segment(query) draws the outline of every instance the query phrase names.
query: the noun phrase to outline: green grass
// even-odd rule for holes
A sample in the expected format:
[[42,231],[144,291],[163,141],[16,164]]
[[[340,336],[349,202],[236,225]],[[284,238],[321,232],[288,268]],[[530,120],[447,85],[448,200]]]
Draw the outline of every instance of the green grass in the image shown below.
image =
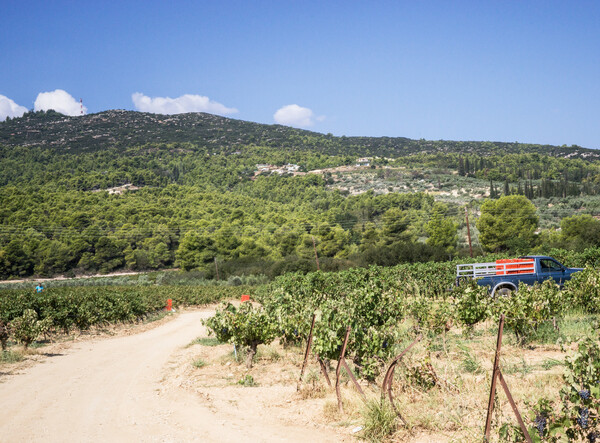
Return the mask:
[[575,311],[571,311],[559,322],[559,328],[561,333],[565,338],[564,342],[575,341],[587,337],[593,338],[598,336],[600,333],[598,327],[600,319],[600,314],[586,314]]
[[0,363],[15,363],[24,360],[24,357],[22,353],[8,350],[5,350],[0,352]]
[[564,362],[562,361],[551,358],[544,360],[541,365],[541,366],[544,370],[548,370],[556,366],[560,366],[564,365]]
[[189,342],[188,347],[190,346],[197,345],[213,347],[222,344],[217,338],[213,337],[198,337],[190,343]]
[[197,368],[201,368],[207,365],[206,361],[201,358],[199,358],[192,362],[192,365]]
[[367,401],[361,415],[363,420],[363,429],[360,436],[369,441],[374,442],[384,441],[392,435],[397,430],[397,420],[396,415],[391,405],[388,401],[379,399],[372,399]]
[[253,376],[248,374],[244,376],[236,383],[245,387],[254,387],[259,385],[255,382]]
[[529,341],[541,344],[556,344],[560,339],[564,340],[564,335],[560,328],[555,330],[553,323],[550,321],[541,324],[535,332],[530,336]]
[[477,358],[472,354],[467,346],[461,343],[456,346],[462,351],[463,357],[462,361],[460,365],[462,371],[468,373],[475,374],[479,374],[483,372],[481,364]]
[[503,365],[502,369],[503,373],[508,374],[506,375],[513,374],[519,374],[524,377],[533,371],[533,367],[526,362],[522,357],[521,362]]

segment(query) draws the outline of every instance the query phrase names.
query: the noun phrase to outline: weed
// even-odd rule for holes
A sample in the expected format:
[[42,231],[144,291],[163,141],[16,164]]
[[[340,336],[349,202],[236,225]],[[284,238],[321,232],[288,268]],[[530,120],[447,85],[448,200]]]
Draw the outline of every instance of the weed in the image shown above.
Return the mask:
[[275,347],[266,345],[262,345],[258,347],[257,353],[255,357],[258,360],[265,360],[273,362],[279,361],[282,357]]
[[337,420],[339,417],[339,412],[337,402],[332,400],[327,400],[323,406],[323,415],[326,420],[331,422]]
[[313,369],[311,369],[307,374],[304,380],[304,383],[299,393],[302,399],[315,398],[323,398],[326,394],[326,390],[324,385],[320,381],[319,372]]
[[214,337],[198,337],[186,346],[189,347],[195,345],[207,346],[211,347],[216,346],[222,344],[219,340]]
[[564,362],[562,361],[551,358],[544,360],[541,365],[544,370],[548,370],[556,366],[560,366],[564,365]]
[[426,359],[415,366],[407,367],[406,372],[407,383],[412,386],[417,387],[425,391],[432,389],[437,383],[436,375],[428,359]]
[[0,352],[0,363],[15,363],[24,360],[24,357],[22,353],[14,351],[6,350]]
[[366,402],[365,407],[362,413],[363,424],[362,437],[369,441],[376,442],[382,441],[391,436],[396,431],[397,427],[396,415],[391,405],[388,401],[381,399],[371,399]]
[[532,368],[521,356],[521,361],[518,363],[508,364],[503,366],[503,373],[508,374],[513,374],[520,373],[523,378],[528,374],[532,372]]
[[201,358],[197,358],[192,364],[193,366],[197,368],[201,368],[207,365],[206,361]]
[[479,374],[483,372],[482,367],[478,359],[469,352],[467,348],[463,348],[463,359],[461,363],[461,367],[463,371],[468,373],[475,374]]
[[252,375],[248,374],[245,375],[236,383],[245,387],[254,387],[259,385],[255,382],[255,381]]
[[564,338],[562,334],[559,330],[555,328],[552,322],[546,322],[542,323],[532,335],[530,341],[543,344],[553,344],[558,342],[560,337]]

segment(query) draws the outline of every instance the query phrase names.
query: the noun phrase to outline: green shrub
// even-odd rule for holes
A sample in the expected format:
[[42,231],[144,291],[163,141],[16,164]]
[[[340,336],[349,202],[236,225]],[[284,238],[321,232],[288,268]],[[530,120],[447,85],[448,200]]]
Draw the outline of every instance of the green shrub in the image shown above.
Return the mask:
[[23,344],[25,348],[26,348],[42,334],[48,331],[52,323],[52,318],[47,318],[42,320],[38,320],[38,315],[33,309],[26,309],[22,316],[17,318],[11,323],[11,327],[15,339]]
[[573,303],[573,306],[582,309],[584,312],[593,314],[600,313],[600,271],[590,267],[586,267],[583,271],[574,274],[571,280],[566,282],[565,286],[567,295]]
[[0,362],[3,363],[15,363],[24,360],[24,355],[20,352],[10,351],[8,350],[4,350],[0,352]]
[[524,344],[535,334],[540,325],[561,315],[567,307],[564,299],[565,295],[552,280],[547,280],[540,285],[529,286],[521,283],[517,292],[513,292],[510,296],[496,297],[491,304],[491,311],[495,318],[499,318],[501,314],[505,314],[505,325],[516,333],[518,344]]
[[252,363],[259,344],[269,343],[276,337],[276,329],[268,314],[261,308],[254,308],[251,302],[243,302],[238,309],[230,303],[227,303],[218,308],[214,316],[202,322],[209,328],[209,334],[214,334],[219,341],[240,345],[246,348],[246,364],[248,368],[252,368]]
[[454,307],[454,315],[458,323],[469,328],[486,319],[489,315],[489,307],[492,300],[490,295],[489,288],[477,284],[476,280],[469,280],[462,283],[455,291],[456,301]]
[[201,368],[207,365],[206,361],[201,358],[197,358],[199,359],[194,360],[192,364],[195,368]]

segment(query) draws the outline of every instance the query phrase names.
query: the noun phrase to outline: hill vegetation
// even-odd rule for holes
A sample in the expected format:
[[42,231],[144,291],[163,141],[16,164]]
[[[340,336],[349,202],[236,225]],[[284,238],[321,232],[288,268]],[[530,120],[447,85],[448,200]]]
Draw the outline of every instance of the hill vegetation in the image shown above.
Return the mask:
[[[514,143],[429,141],[382,137],[338,137],[276,125],[264,125],[199,113],[168,116],[125,111],[111,111],[71,118],[52,111],[31,113],[0,123],[0,274],[2,278],[35,275],[44,276],[125,269],[140,270],[177,266],[187,270],[200,269],[208,278],[247,274],[265,274],[271,277],[290,270],[315,270],[315,250],[322,269],[445,259],[466,253],[466,228],[463,205],[469,208],[476,252],[495,249],[479,243],[476,222],[484,199],[523,195],[535,203],[540,230],[525,244],[519,243],[517,250],[528,253],[534,248],[593,246],[600,243],[600,222],[592,217],[600,206],[600,152],[579,147],[529,145]],[[577,229],[556,230],[562,223],[568,226],[587,225],[585,241]],[[357,166],[359,156],[366,159]]]

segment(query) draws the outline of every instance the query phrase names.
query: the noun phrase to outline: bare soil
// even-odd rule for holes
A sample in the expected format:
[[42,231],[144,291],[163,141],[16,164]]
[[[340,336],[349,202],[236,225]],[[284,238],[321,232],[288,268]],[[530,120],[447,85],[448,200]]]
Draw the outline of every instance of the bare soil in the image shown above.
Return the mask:
[[[334,390],[327,387],[314,359],[310,361],[300,391],[296,391],[304,350],[275,344],[259,347],[254,368],[246,369],[244,355],[235,356],[231,345],[209,340],[201,320],[214,314],[214,307],[183,311],[148,324],[113,326],[90,334],[69,336],[30,352],[24,362],[0,365],[0,442],[47,441],[209,441],[289,441],[356,441],[360,436],[362,400],[342,371],[344,414],[339,414]],[[389,441],[416,442],[480,442],[485,419],[496,336],[491,324],[483,324],[470,339],[459,330],[450,331],[442,342],[419,343],[406,355],[396,373],[394,396],[408,426],[400,426]],[[502,349],[503,373],[521,412],[539,397],[557,398],[562,382],[564,352],[559,345],[537,345],[526,348],[517,347],[507,336]],[[494,418],[494,442],[501,423],[515,419],[503,392],[499,392]],[[423,363],[430,361],[439,381],[433,388],[423,386],[414,376],[415,372],[425,375]],[[377,385],[360,383],[370,399],[379,399],[380,379]]]
[[[263,360],[253,369],[257,386],[242,386],[236,382],[250,373],[230,355],[232,346],[224,345],[215,346],[189,345],[195,338],[208,336],[201,320],[214,313],[214,307],[200,310],[182,312],[151,325],[123,328],[114,337],[107,334],[52,344],[36,350],[36,354],[24,362],[2,366],[0,376],[0,440],[8,442],[121,441],[182,441],[255,441],[259,442],[282,441],[352,441],[350,428],[330,426],[321,420],[324,398],[303,400],[296,392],[294,380],[299,372],[284,368],[272,369],[259,376]],[[278,360],[276,352],[267,350],[261,359]],[[197,367],[192,364],[200,358],[207,362],[206,366]]]

